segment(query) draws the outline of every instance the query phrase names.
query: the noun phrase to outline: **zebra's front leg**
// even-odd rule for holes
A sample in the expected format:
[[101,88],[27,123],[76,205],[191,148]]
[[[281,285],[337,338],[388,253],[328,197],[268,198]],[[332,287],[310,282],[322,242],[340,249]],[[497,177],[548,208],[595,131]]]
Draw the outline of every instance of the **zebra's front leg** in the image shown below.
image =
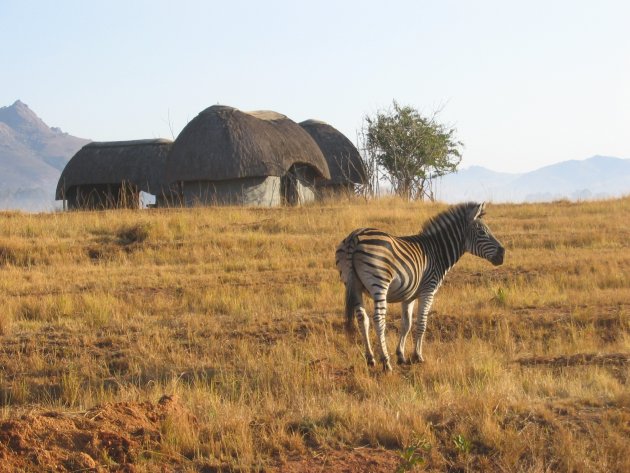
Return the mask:
[[357,319],[361,334],[364,344],[366,361],[369,366],[375,366],[375,360],[373,352],[371,346],[369,338],[369,318],[364,308],[360,307],[356,309],[355,314]]
[[428,314],[433,301],[434,291],[432,291],[421,295],[418,313],[418,318],[416,324],[414,336],[415,340],[415,344],[414,353],[412,357],[412,362],[423,363],[424,359],[422,355],[422,344],[427,324]]
[[387,303],[385,293],[382,296],[374,298],[375,305],[374,320],[375,328],[377,335],[380,358],[383,366],[383,371],[391,372],[392,368],[390,362],[386,342],[385,332],[386,326],[386,319]]
[[404,354],[405,350],[405,345],[407,337],[411,329],[413,314],[413,309],[415,304],[415,300],[410,300],[412,301],[402,302],[402,313],[401,330],[399,342],[396,354],[397,354],[398,364],[403,364],[407,362]]

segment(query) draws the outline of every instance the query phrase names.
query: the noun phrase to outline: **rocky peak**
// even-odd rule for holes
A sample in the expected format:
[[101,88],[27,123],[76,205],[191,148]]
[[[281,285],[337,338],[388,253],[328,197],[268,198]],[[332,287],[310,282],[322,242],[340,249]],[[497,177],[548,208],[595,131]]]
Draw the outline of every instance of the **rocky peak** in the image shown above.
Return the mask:
[[0,108],[0,122],[3,122],[15,131],[22,134],[50,134],[54,132],[25,104],[19,99],[10,106]]

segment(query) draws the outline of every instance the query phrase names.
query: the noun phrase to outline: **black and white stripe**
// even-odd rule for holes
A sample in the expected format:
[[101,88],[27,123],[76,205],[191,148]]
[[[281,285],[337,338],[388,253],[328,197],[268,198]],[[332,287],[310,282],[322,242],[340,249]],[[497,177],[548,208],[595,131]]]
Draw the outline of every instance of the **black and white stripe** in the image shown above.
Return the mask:
[[356,315],[365,347],[367,362],[372,366],[375,362],[368,334],[369,319],[363,305],[363,292],[368,293],[375,302],[374,323],[377,335],[379,354],[385,370],[391,370],[385,339],[385,320],[388,303],[401,302],[403,315],[397,354],[399,364],[406,362],[404,352],[405,342],[412,326],[412,313],[416,300],[419,300],[418,317],[414,334],[415,344],[411,362],[422,362],[422,342],[426,328],[428,314],[435,294],[449,270],[466,251],[486,259],[495,265],[502,264],[505,250],[482,220],[485,204],[465,203],[450,208],[430,220],[417,235],[397,237],[373,228],[364,228],[353,231],[336,249],[336,264],[346,287],[346,321],[348,329],[353,330]]

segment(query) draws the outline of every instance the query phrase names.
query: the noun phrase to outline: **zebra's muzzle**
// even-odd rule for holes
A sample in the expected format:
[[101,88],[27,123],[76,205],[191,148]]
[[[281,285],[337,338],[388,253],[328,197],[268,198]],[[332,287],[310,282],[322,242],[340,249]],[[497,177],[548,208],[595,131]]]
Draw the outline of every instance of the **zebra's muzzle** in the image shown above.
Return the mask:
[[504,247],[499,247],[496,252],[494,256],[490,261],[494,266],[498,266],[502,264],[503,264],[505,251]]

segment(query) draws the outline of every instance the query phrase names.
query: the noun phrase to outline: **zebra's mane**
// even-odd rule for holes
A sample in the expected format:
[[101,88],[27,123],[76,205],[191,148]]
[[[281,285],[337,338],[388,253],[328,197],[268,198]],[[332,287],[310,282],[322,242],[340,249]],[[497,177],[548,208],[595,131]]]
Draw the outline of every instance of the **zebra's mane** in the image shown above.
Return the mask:
[[[471,217],[479,206],[480,204],[473,202],[468,202],[449,207],[448,209],[433,217],[424,224],[420,232],[421,235],[435,235],[440,233],[455,225],[467,225],[472,220]],[[479,217],[484,216],[483,210]]]

